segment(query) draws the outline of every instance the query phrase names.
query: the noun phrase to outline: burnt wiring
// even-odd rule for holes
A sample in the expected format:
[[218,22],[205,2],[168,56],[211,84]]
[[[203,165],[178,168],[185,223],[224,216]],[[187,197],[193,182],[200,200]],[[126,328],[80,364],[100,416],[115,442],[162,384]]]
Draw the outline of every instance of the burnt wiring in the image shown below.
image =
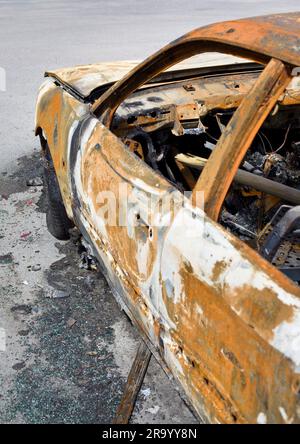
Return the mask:
[[[225,199],[220,215],[219,222],[229,231],[258,251],[263,251],[267,226],[269,231],[274,229],[270,222],[279,209],[289,203],[299,206],[300,182],[300,121],[297,127],[297,110],[290,111],[288,116],[279,109],[275,115],[271,114],[258,132],[240,165],[238,171],[240,178],[247,178],[247,182],[241,182],[234,180]],[[209,113],[201,118],[202,128],[198,129],[198,122],[179,122],[182,126],[182,132],[172,133],[172,126],[149,131],[137,126],[129,131],[126,137],[139,144],[139,155],[146,163],[158,173],[162,175],[181,192],[192,190],[198,179],[200,172],[194,165],[183,165],[178,162],[178,156],[183,156],[204,161],[208,160],[233,114],[232,110],[222,112],[218,111]],[[300,268],[298,275],[295,271],[292,275],[300,278]],[[298,248],[299,256],[300,262],[300,248]],[[278,140],[281,141],[278,147]]]

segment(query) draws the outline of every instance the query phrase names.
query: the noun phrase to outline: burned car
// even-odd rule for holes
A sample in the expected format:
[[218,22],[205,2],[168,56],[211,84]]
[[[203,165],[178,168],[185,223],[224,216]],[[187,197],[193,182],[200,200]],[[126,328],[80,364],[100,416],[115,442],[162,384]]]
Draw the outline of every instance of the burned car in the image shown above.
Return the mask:
[[215,24],[197,29],[174,41],[141,63],[131,62],[102,63],[48,72],[39,92],[36,113],[36,133],[40,138],[45,164],[46,187],[49,201],[47,220],[49,231],[59,239],[67,239],[70,226],[76,225],[93,255],[97,258],[117,300],[141,333],[156,357],[182,390],[201,420],[217,423],[298,423],[300,413],[300,171],[300,12],[259,17]]

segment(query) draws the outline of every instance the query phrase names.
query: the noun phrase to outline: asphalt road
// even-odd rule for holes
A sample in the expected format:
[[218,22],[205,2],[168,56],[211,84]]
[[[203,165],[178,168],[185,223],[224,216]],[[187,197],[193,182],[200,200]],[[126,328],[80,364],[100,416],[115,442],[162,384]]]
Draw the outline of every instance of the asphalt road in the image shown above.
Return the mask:
[[7,80],[7,92],[0,92],[0,136],[1,170],[9,168],[18,156],[30,153],[36,143],[33,136],[35,99],[38,87],[42,80],[43,73],[46,69],[111,60],[142,59],[173,39],[196,27],[216,21],[269,13],[293,11],[299,9],[299,0],[209,0],[189,0],[185,3],[181,0],[68,0],[0,0],[0,66],[6,70]]
[[[61,67],[109,60],[142,59],[165,44],[191,29],[215,21],[278,12],[299,10],[299,0],[276,1],[272,0],[190,0],[186,2],[179,0],[105,0],[0,0],[0,66],[6,71],[6,92],[0,92],[0,348],[0,422],[110,422],[123,389],[125,379],[137,345],[138,336],[112,298],[110,291],[101,275],[79,268],[80,260],[73,242],[56,242],[46,230],[42,187],[26,187],[26,180],[40,175],[38,142],[34,137],[34,118],[35,98],[45,70]],[[192,423],[196,421],[156,363],[152,361],[132,422],[175,423]]]

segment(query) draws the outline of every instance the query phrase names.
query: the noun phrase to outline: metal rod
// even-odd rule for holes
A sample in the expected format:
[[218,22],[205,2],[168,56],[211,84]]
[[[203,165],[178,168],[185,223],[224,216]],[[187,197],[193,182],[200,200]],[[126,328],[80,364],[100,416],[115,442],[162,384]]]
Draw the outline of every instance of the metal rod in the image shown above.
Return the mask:
[[[300,190],[295,189],[286,185],[279,183],[258,175],[239,169],[238,169],[236,174],[233,180],[237,183],[241,185],[250,186],[261,192],[278,197],[285,201],[298,205],[300,204]],[[196,156],[185,155],[181,153],[176,156],[175,159],[183,164],[194,168],[198,170],[202,170],[207,162],[207,159]]]

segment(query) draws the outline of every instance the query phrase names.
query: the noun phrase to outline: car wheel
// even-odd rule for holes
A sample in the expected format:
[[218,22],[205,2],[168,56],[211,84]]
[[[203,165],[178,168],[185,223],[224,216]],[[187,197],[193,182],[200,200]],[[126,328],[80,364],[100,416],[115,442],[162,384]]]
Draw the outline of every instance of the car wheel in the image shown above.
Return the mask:
[[49,232],[56,238],[60,240],[66,240],[70,238],[69,229],[73,227],[73,225],[67,215],[61,194],[52,159],[48,147],[45,154],[44,175],[44,181],[47,203],[46,222]]

